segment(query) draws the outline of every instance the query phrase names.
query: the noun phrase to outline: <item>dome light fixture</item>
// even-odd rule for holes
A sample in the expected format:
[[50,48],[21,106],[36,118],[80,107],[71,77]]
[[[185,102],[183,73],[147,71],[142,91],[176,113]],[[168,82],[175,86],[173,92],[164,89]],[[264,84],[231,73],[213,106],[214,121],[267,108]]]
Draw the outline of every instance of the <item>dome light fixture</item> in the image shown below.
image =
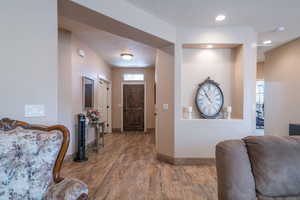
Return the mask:
[[213,45],[209,44],[208,46],[207,44],[207,48],[213,48]]
[[276,27],[275,31],[278,32],[285,31],[286,30],[285,26],[279,26],[277,27]]
[[215,20],[218,22],[224,21],[226,18],[226,16],[221,14],[217,16],[216,16]]
[[133,59],[134,55],[130,53],[122,53],[121,56],[123,60],[129,61]]
[[264,45],[268,45],[272,44],[272,41],[271,40],[267,40],[263,42]]

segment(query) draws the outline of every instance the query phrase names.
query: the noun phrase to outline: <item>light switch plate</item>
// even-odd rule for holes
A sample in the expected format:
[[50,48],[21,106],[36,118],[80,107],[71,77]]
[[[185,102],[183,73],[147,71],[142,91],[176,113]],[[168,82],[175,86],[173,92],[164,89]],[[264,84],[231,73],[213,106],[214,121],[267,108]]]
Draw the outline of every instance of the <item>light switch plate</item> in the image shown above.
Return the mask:
[[168,104],[163,104],[163,110],[168,110]]
[[43,105],[25,105],[25,117],[44,117],[45,115],[45,106]]

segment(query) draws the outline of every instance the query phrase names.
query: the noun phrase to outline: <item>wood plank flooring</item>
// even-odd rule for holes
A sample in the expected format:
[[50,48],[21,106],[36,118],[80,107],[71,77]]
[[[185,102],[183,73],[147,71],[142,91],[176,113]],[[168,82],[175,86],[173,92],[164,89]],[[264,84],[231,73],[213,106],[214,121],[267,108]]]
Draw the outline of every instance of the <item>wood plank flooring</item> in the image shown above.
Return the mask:
[[110,134],[105,136],[106,143],[104,148],[97,153],[88,153],[89,161],[82,163],[67,162],[63,164],[62,177],[78,178],[88,184],[89,188],[89,193],[90,199],[103,200],[217,200],[216,170],[214,166],[173,166],[156,160],[156,155],[155,151],[154,138],[153,134],[133,133],[125,135],[126,134]]

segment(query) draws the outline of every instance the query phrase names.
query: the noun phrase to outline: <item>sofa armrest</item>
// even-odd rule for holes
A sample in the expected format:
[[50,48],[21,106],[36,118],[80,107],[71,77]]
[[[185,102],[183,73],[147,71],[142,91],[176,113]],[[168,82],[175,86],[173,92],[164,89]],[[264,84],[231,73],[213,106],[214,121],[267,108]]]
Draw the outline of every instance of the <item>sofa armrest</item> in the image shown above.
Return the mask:
[[79,180],[75,179],[65,179],[60,182],[56,184],[52,184],[49,186],[47,191],[44,197],[45,200],[87,200],[88,198],[88,188],[86,184]]
[[218,196],[219,200],[256,200],[255,183],[251,168],[251,163],[250,163],[246,147],[244,142],[240,140],[230,140],[219,143],[216,147],[216,162],[218,181]]

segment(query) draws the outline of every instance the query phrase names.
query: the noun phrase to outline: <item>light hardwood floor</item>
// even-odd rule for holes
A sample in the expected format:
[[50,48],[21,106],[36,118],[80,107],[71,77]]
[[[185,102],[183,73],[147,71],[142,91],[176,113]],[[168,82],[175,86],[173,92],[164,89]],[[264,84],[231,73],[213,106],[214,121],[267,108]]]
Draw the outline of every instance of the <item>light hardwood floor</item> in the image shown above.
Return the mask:
[[89,188],[89,193],[90,199],[105,200],[217,200],[216,170],[214,166],[173,166],[156,160],[154,140],[153,134],[125,134],[110,134],[105,136],[106,143],[104,148],[97,153],[88,153],[89,161],[84,163],[78,163],[70,162],[64,163],[62,171],[63,177],[68,177],[77,178],[88,184]]

